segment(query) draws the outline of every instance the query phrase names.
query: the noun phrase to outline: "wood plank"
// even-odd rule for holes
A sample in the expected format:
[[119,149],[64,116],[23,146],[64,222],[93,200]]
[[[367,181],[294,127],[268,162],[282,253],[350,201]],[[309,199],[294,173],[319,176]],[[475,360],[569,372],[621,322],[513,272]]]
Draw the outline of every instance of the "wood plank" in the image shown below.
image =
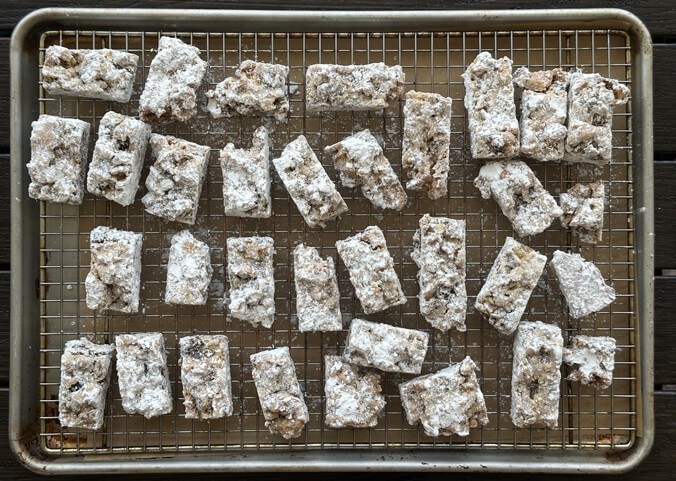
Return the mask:
[[8,270],[10,261],[10,179],[10,156],[7,154],[0,154],[0,270]]
[[657,270],[676,268],[676,228],[676,192],[676,161],[666,162],[659,161],[654,164],[655,189],[654,187],[655,205],[655,266]]
[[9,302],[9,297],[10,275],[8,271],[0,271],[0,389],[8,387],[9,377],[9,319],[10,315]]
[[9,118],[10,120],[9,110],[9,38],[0,38],[0,153],[4,153],[8,152],[9,144]]
[[676,45],[654,44],[654,66],[653,71],[655,87],[653,91],[654,99],[654,152],[667,152],[676,153],[676,138],[673,134],[673,126],[676,121],[676,98],[673,94],[675,87],[674,83],[676,76]]
[[676,324],[675,320],[676,312],[676,277],[668,277],[658,276],[655,280],[655,374],[655,385],[676,384],[676,358],[673,354],[673,347],[676,343]]

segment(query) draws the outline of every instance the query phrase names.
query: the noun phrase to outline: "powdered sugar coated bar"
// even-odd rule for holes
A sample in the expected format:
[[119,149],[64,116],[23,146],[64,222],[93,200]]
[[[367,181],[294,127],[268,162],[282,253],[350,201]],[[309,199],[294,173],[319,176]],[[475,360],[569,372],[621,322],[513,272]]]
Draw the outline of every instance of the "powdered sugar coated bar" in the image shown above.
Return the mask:
[[573,381],[578,381],[585,385],[590,385],[599,390],[606,389],[612,384],[615,353],[617,348],[615,338],[603,336],[596,337],[579,335],[572,338],[570,345],[563,349],[563,362],[573,368],[567,379]]
[[208,288],[213,272],[208,244],[194,238],[190,231],[184,230],[176,234],[172,237],[167,268],[167,276],[165,300],[168,304],[203,305],[207,302]]
[[560,202],[563,213],[561,217],[561,224],[576,233],[580,241],[595,244],[602,240],[603,218],[605,199],[605,188],[603,182],[599,181],[591,184],[575,184],[566,192],[560,194]]

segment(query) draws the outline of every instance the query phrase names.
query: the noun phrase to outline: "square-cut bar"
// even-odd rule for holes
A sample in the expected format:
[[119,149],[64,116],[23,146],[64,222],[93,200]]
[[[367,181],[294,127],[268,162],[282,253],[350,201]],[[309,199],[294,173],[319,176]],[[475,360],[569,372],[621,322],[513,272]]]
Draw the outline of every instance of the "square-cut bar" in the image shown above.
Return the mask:
[[475,428],[487,424],[489,420],[483,394],[476,377],[476,365],[468,355],[463,361],[452,365],[437,372],[416,378],[399,385],[402,405],[406,413],[408,424],[415,425],[420,421],[427,436],[448,436],[455,434],[462,436],[469,435],[470,428]]
[[209,146],[204,146],[171,136],[152,134],[150,138],[150,144],[155,162],[150,168],[146,181],[147,192],[142,199],[147,212],[171,221],[175,221],[193,225],[196,218],[202,186],[205,178],[209,160],[210,150]]
[[499,206],[504,215],[509,219],[517,235],[521,237],[539,234],[548,228],[555,219],[561,215],[562,211],[554,199],[542,185],[528,165],[521,161],[491,161],[482,166],[478,176],[474,181],[474,185],[480,190],[481,196],[485,199],[492,197]]
[[273,239],[269,237],[244,237],[236,238],[232,237],[226,240],[227,248],[227,259],[228,279],[230,284],[229,303],[229,309],[232,317],[248,322],[255,327],[260,325],[266,328],[270,328],[274,321],[275,304],[274,299],[275,287],[274,283],[273,260],[274,249],[273,244]]
[[206,69],[207,63],[200,59],[200,52],[198,48],[186,44],[179,39],[168,37],[161,37],[159,41],[159,48],[151,63],[144,89],[140,97],[139,106],[139,112],[142,120],[148,122],[164,122],[172,120],[187,121],[197,113],[196,90],[202,82]]
[[564,145],[567,131],[565,124],[567,116],[567,95],[568,73],[560,69],[532,72],[525,67],[520,67],[514,74],[514,83],[523,89],[521,101],[521,116],[520,125],[521,143],[520,150],[523,155],[542,162],[563,160],[565,151]]
[[517,121],[512,80],[512,60],[507,57],[499,59],[494,59],[489,52],[481,52],[462,75],[464,80],[465,92],[464,102],[467,113],[470,138],[470,146],[472,158],[479,159],[510,158],[519,155],[519,125]]
[[418,267],[419,299],[420,312],[432,326],[443,331],[455,328],[462,332],[466,330],[465,321],[467,306],[467,296],[465,283],[466,275],[465,221],[439,217],[432,217],[426,214],[419,221],[419,229],[414,233],[412,258]]
[[171,413],[173,406],[172,401],[171,386],[168,375],[167,361],[164,340],[162,333],[152,333],[124,334],[116,336],[117,370],[118,382],[123,410],[129,414],[140,414],[149,419],[164,414]]
[[369,226],[363,232],[336,242],[337,251],[349,273],[350,280],[361,303],[365,314],[375,313],[406,302],[406,298],[402,291],[399,279],[394,269],[394,262],[387,248],[385,238],[380,228],[376,226]]
[[332,257],[321,258],[316,248],[300,244],[293,250],[294,260],[294,275],[296,294],[296,306],[299,330],[303,332],[310,331],[336,331],[342,329],[342,321],[339,300],[340,296],[337,281],[334,261]]
[[615,338],[605,336],[595,337],[579,335],[572,338],[570,345],[563,349],[563,362],[573,368],[567,379],[573,381],[578,381],[585,385],[590,385],[599,390],[606,389],[612,384],[616,346]]
[[603,78],[597,73],[585,74],[578,72],[570,74],[568,96],[568,131],[566,139],[564,160],[571,162],[581,162],[599,165],[607,164],[611,161],[612,153],[612,127],[613,107],[628,103],[630,95],[629,88],[614,79]]
[[406,101],[403,112],[405,117],[402,146],[402,165],[406,169],[409,180],[406,185],[408,189],[425,192],[430,199],[438,199],[447,195],[448,191],[449,155],[450,148],[452,99],[438,94],[411,91],[406,94]]
[[85,186],[85,175],[88,157],[88,152],[90,124],[81,120],[61,118],[49,115],[41,115],[37,121],[32,122],[31,143],[31,158],[27,166],[28,172],[31,179],[28,189],[28,195],[33,199],[57,203],[64,203],[78,205],[83,201]]
[[551,265],[558,279],[560,288],[566,299],[571,317],[576,318],[581,318],[605,308],[615,300],[616,296],[615,290],[606,284],[600,270],[591,262],[586,261],[577,253],[571,254],[556,250],[553,255]]
[[339,192],[319,161],[304,136],[302,135],[287,145],[279,158],[272,159],[277,172],[306,223],[311,227],[325,227],[327,221],[332,220],[348,210],[348,208]]
[[544,269],[547,260],[545,256],[508,236],[492,267],[485,282],[476,298],[475,307],[502,335],[511,335],[516,329],[524,312],[529,299]]
[[261,352],[251,355],[252,375],[255,384],[265,420],[265,424],[273,434],[280,433],[286,440],[301,436],[305,424],[309,421],[309,413],[299,384],[296,375],[295,367],[288,346]]
[[605,199],[605,188],[603,182],[599,181],[591,184],[575,184],[565,193],[561,193],[560,200],[562,210],[561,223],[564,227],[569,228],[577,235],[580,241],[595,244],[602,240],[603,218]]
[[289,71],[289,66],[245,60],[236,70],[234,75],[217,84],[214,89],[207,92],[208,103],[207,108],[213,118],[229,117],[237,115],[248,115],[259,114],[269,116],[273,116],[278,120],[284,120],[289,110],[289,103],[286,93],[286,82]]
[[212,277],[213,269],[211,265],[210,252],[207,244],[194,238],[187,229],[176,234],[172,237],[167,268],[167,277],[165,297],[165,301],[169,304],[198,305],[204,305],[208,297],[208,287]]
[[223,178],[223,189],[224,207],[226,216],[265,218],[270,217],[272,204],[270,191],[271,185],[270,168],[269,164],[270,146],[268,130],[264,127],[258,127],[253,135],[252,146],[249,150],[235,148],[234,144],[229,143],[220,152],[220,161]]
[[558,326],[537,322],[523,322],[519,325],[514,342],[512,380],[511,419],[515,426],[521,428],[532,426],[543,426],[552,428],[558,425],[562,355],[563,341],[561,330]]
[[401,66],[388,66],[382,62],[360,65],[313,64],[308,67],[306,75],[306,110],[311,111],[338,111],[383,109],[388,107],[390,101],[401,99],[403,92],[405,80],[405,75]]
[[403,328],[380,323],[371,322],[356,318],[351,323],[342,357],[346,362],[360,366],[375,368],[387,372],[398,372],[412,374],[420,374],[427,349],[429,335],[422,331]]
[[134,202],[140,179],[144,162],[147,145],[151,134],[151,127],[142,121],[110,111],[106,113],[100,121],[98,135],[87,177],[87,190],[94,195],[100,196],[124,206],[128,206]]
[[88,308],[100,311],[107,309],[130,313],[138,312],[141,277],[141,262],[142,234],[110,228],[105,226],[100,226],[93,229],[90,233],[91,268],[85,279],[86,303]]
[[117,50],[105,49],[92,50],[80,49],[76,50],[58,46],[51,46],[46,49],[42,71],[43,88],[50,94],[78,97],[84,97],[124,103],[129,102],[131,96],[139,57],[134,54]]
[[366,129],[350,136],[335,144],[325,147],[325,151],[333,157],[335,166],[340,174],[341,183],[346,187],[350,188],[361,187],[362,194],[374,205],[382,209],[388,209],[401,210],[406,204],[407,196],[398,178],[375,137]]
[[341,357],[328,355],[324,357],[325,367],[325,378],[324,385],[326,400],[326,425],[332,428],[361,428],[376,427],[378,420],[378,416],[386,404],[385,398],[381,391],[381,376],[375,372],[364,370],[343,361]]
[[229,356],[228,338],[223,335],[197,335],[184,337],[179,340],[180,354],[181,378],[184,399],[185,417],[191,419],[216,419],[231,415],[233,410],[233,403],[231,389],[231,374]]
[[102,428],[106,395],[109,386],[112,361],[114,354],[114,346],[105,344],[95,344],[84,338],[79,340],[72,340],[67,342],[61,359],[61,366],[59,396],[59,423],[64,427],[84,428],[96,430]]

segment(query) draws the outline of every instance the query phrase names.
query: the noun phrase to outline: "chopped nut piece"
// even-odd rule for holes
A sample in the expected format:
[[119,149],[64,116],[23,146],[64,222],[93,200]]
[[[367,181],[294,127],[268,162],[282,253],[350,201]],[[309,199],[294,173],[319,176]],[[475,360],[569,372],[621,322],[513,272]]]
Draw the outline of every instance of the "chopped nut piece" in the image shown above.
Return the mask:
[[516,157],[519,153],[519,125],[517,121],[512,80],[512,60],[506,57],[496,60],[487,52],[481,52],[462,75],[465,87],[465,95],[464,102],[469,122],[470,144],[472,157],[476,159],[501,158]]
[[153,156],[156,160],[152,166],[146,179],[146,187],[148,191],[142,199],[147,212],[171,221],[175,221],[193,225],[196,218],[202,186],[206,175],[210,152],[210,148],[171,136],[152,134],[150,138],[150,144]]
[[274,299],[275,289],[273,267],[273,239],[268,237],[227,238],[227,260],[228,278],[230,285],[230,300],[229,307],[232,317],[248,322],[255,327],[260,325],[266,328],[270,328],[274,321],[275,304]]
[[562,215],[562,211],[554,199],[544,188],[527,164],[521,161],[493,161],[485,164],[480,170],[479,176],[474,180],[474,185],[479,189],[484,200],[492,197],[499,205],[503,213],[510,221],[517,234],[521,237],[538,234],[547,229],[556,218]]
[[325,365],[326,424],[332,428],[345,428],[349,427],[360,428],[375,427],[378,422],[378,416],[386,404],[385,397],[381,392],[380,375],[373,372],[362,370],[345,362],[338,356],[328,356],[324,357]]
[[199,305],[204,305],[208,297],[208,287],[212,277],[213,269],[211,265],[210,252],[207,244],[195,239],[189,231],[185,230],[176,234],[172,237],[167,270],[167,278],[165,300],[168,304]]
[[303,332],[310,331],[336,331],[342,329],[342,321],[339,301],[340,295],[337,282],[334,260],[330,256],[323,260],[319,255],[317,249],[300,244],[294,250],[294,273],[296,293],[296,301],[299,330]]
[[215,419],[232,415],[233,405],[231,389],[231,375],[228,344],[228,338],[223,335],[195,335],[181,338],[179,342],[180,350],[181,381],[183,387],[184,405],[186,413],[185,417],[189,419]]
[[327,111],[370,110],[387,108],[390,101],[400,99],[403,93],[405,75],[401,66],[388,66],[383,63],[372,63],[363,65],[350,65],[316,64],[308,66],[306,77],[306,110],[311,111]]
[[449,152],[450,148],[452,99],[432,93],[409,91],[406,95],[406,102],[404,108],[405,121],[404,125],[402,149],[402,165],[407,171],[409,180],[406,185],[408,189],[426,192],[430,199],[438,199],[446,196],[448,192]]
[[467,296],[465,284],[466,255],[465,250],[465,221],[439,217],[432,218],[426,213],[419,221],[420,228],[415,232],[413,240],[414,249],[411,256],[419,269],[417,276],[420,288],[419,297],[420,312],[433,327],[445,331],[454,327],[460,331],[466,331],[465,321],[467,306]]
[[172,120],[187,121],[197,113],[196,102],[196,90],[202,82],[206,69],[207,63],[199,58],[200,52],[198,48],[186,44],[179,39],[161,36],[157,53],[151,63],[145,86],[139,101],[139,112],[142,120],[149,122],[164,122]]
[[616,297],[615,290],[606,284],[600,271],[592,262],[585,261],[580,254],[569,254],[562,251],[555,251],[551,264],[558,279],[560,288],[566,299],[571,317],[578,319],[600,310],[612,303]]
[[503,335],[511,335],[516,329],[524,312],[529,299],[544,269],[547,260],[545,256],[508,236],[489,273],[485,283],[482,287],[476,299],[475,308],[484,315],[493,326]]
[[402,291],[399,279],[394,269],[393,260],[387,248],[385,238],[380,228],[376,226],[369,226],[364,231],[346,239],[336,242],[337,251],[347,269],[356,294],[362,305],[365,314],[375,313],[406,302],[406,298]]
[[282,65],[245,60],[236,71],[234,77],[229,77],[216,85],[215,89],[207,92],[208,103],[207,108],[213,118],[230,117],[238,114],[243,115],[259,114],[272,116],[281,121],[285,119],[289,109],[289,103],[285,90],[289,67]]
[[106,394],[109,386],[112,361],[114,354],[114,346],[105,344],[101,345],[95,344],[84,338],[79,340],[72,340],[67,342],[61,359],[61,371],[59,393],[59,423],[64,427],[86,428],[96,430],[100,429],[103,425]]
[[151,134],[151,127],[139,120],[110,111],[106,113],[100,121],[98,135],[92,159],[87,176],[87,190],[91,193],[126,206],[130,205],[134,202],[142,172],[148,140]]
[[256,387],[265,420],[265,424],[272,434],[279,433],[286,439],[296,438],[301,435],[305,425],[309,420],[309,415],[301,389],[297,379],[295,367],[288,346],[257,353],[250,356],[252,367],[252,374]]
[[84,195],[85,174],[86,170],[90,123],[75,119],[68,119],[47,115],[41,115],[37,121],[32,122],[31,145],[31,159],[27,165],[28,172],[31,179],[28,189],[29,197],[37,200],[78,205],[82,203]]
[[407,196],[398,178],[375,137],[367,129],[350,136],[335,144],[325,147],[325,151],[332,155],[336,169],[339,171],[342,184],[348,188],[361,187],[362,194],[374,205],[382,209],[388,209],[401,210],[406,204]]
[[148,418],[170,413],[173,409],[171,390],[171,385],[169,380],[164,339],[161,333],[140,333],[136,334],[123,334],[116,336],[117,368],[118,381],[123,410],[129,414],[140,414]]
[[272,204],[270,192],[271,184],[269,160],[270,148],[268,130],[264,127],[259,127],[253,134],[252,146],[250,150],[236,149],[232,143],[228,143],[224,149],[220,151],[220,160],[223,177],[223,195],[225,212],[226,216],[265,218],[270,217]]
[[563,340],[560,329],[556,326],[537,321],[535,322],[523,322],[519,325],[514,343],[512,383],[512,390],[511,419],[516,427],[523,428],[531,426],[542,425],[550,428],[557,427],[558,422],[560,391],[562,352]]
[[101,226],[93,229],[90,234],[91,268],[85,279],[86,303],[88,308],[100,311],[106,309],[129,313],[138,312],[141,275],[141,260],[142,234]]
[[56,45],[47,48],[42,69],[42,84],[46,92],[51,94],[92,98],[125,103],[129,102],[131,95],[139,57],[134,54],[110,49],[88,50],[83,49],[75,50]]
[[561,207],[564,214],[561,217],[561,223],[564,227],[569,228],[578,235],[578,238],[583,242],[596,244],[602,240],[603,218],[605,195],[605,191],[604,184],[600,181],[588,185],[576,184],[565,193],[560,194]]
[[397,372],[413,374],[420,374],[427,349],[429,335],[422,331],[402,328],[380,323],[371,322],[355,318],[351,323],[342,358],[347,362],[359,366],[376,368],[386,372]]
[[311,227],[325,227],[327,221],[331,220],[346,212],[348,208],[343,199],[311,148],[304,136],[300,135],[297,139],[287,145],[279,158],[272,160],[278,174],[305,221]]
[[599,390],[608,388],[612,384],[616,346],[616,340],[611,337],[594,337],[579,335],[572,338],[571,343],[568,347],[563,349],[563,362],[575,369],[566,378],[572,381],[579,381],[584,385],[590,385]]
[[586,74],[575,72],[570,75],[568,98],[568,131],[565,147],[566,152],[564,159],[569,162],[581,162],[599,165],[607,164],[611,161],[612,153],[612,107],[628,103],[630,92],[627,87],[616,80],[603,78],[598,73]]
[[409,424],[414,425],[421,421],[425,432],[429,436],[449,436],[455,433],[463,437],[469,435],[469,429],[487,424],[489,420],[484,398],[476,377],[476,365],[468,355],[463,361],[452,365],[435,373],[416,378],[399,385],[401,400]]

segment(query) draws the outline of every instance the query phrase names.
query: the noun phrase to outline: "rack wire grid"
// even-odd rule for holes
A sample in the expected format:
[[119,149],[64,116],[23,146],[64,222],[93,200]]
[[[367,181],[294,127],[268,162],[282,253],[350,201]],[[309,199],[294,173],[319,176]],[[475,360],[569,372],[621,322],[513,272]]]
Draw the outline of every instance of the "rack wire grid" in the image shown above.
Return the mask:
[[[482,200],[472,183],[482,163],[470,158],[461,74],[478,53],[485,50],[535,70],[558,67],[600,73],[631,86],[630,38],[620,30],[554,30],[550,31],[307,33],[224,33],[100,31],[52,31],[42,34],[40,64],[47,46],[58,44],[73,48],[112,48],[133,52],[141,57],[130,104],[47,96],[39,85],[40,112],[89,121],[95,134],[101,117],[109,110],[136,116],[139,96],[161,35],[175,36],[198,47],[208,64],[206,78],[198,95],[199,113],[188,122],[153,125],[153,130],[211,146],[212,153],[195,226],[191,227],[146,214],[139,199],[145,192],[143,181],[135,203],[126,208],[88,194],[81,206],[42,203],[40,279],[41,318],[41,440],[43,448],[53,454],[193,452],[377,448],[423,448],[626,449],[633,445],[638,428],[637,401],[640,394],[635,369],[635,256],[633,248],[631,106],[617,108],[613,121],[613,162],[606,166],[528,162],[547,190],[556,197],[577,182],[605,180],[608,194],[604,216],[603,241],[595,246],[582,244],[557,222],[542,234],[521,240],[550,258],[556,249],[578,252],[596,264],[617,293],[617,300],[606,309],[579,321],[569,317],[564,299],[551,272],[546,270],[532,295],[523,318],[560,325],[566,342],[575,334],[612,335],[618,342],[614,382],[608,390],[600,391],[565,380],[569,370],[563,366],[558,428],[516,429],[509,418],[513,339],[501,336],[471,307],[505,238],[515,233],[493,200]],[[338,188],[349,206],[349,212],[322,230],[308,228],[273,171],[273,215],[269,220],[225,217],[218,151],[228,142],[247,149],[254,130],[263,123],[272,128],[273,157],[300,133],[305,135],[332,179],[338,179],[331,160],[321,149],[360,129],[368,128],[378,138],[402,182],[401,152],[403,99],[384,110],[366,112],[310,113],[304,109],[304,76],[307,66],[316,63],[360,64],[379,61],[404,67],[407,90],[430,91],[453,97],[449,195],[435,202],[409,190],[409,202],[401,212],[375,210],[357,189]],[[329,429],[324,425],[323,355],[341,352],[347,333],[301,333],[297,328],[292,268],[292,249],[301,242],[318,247],[322,256],[337,257],[334,243],[371,225],[382,227],[407,299],[407,304],[364,317],[342,262],[336,261],[344,328],[354,316],[425,331],[431,335],[423,373],[433,372],[469,355],[479,365],[478,378],[486,400],[489,424],[471,431],[469,437],[429,437],[406,422],[396,385],[412,376],[382,374],[382,388],[388,402],[375,429]],[[173,413],[150,419],[124,413],[114,372],[108,393],[104,427],[96,432],[61,427],[58,422],[59,361],[66,341],[84,336],[99,342],[113,342],[117,333],[154,331],[164,333],[174,404]],[[418,312],[416,267],[410,257],[413,233],[423,213],[466,220],[468,314],[466,332],[441,332],[430,327]],[[96,313],[86,308],[84,282],[90,263],[89,232],[100,224],[143,233],[141,309],[137,314]],[[230,340],[234,415],[208,422],[184,418],[177,347],[179,338],[198,333],[225,333]],[[269,235],[276,241],[274,258],[276,315],[272,329],[256,329],[229,316],[224,268],[228,236]],[[210,118],[205,109],[205,90],[226,79],[245,58],[289,65],[288,93],[291,107],[287,122],[256,117]],[[264,424],[252,378],[249,357],[254,352],[289,345],[311,417],[301,437],[288,441],[270,434]],[[169,306],[163,301],[170,236],[187,227],[210,246],[214,273],[206,306]],[[143,177],[152,161],[147,157]]]

